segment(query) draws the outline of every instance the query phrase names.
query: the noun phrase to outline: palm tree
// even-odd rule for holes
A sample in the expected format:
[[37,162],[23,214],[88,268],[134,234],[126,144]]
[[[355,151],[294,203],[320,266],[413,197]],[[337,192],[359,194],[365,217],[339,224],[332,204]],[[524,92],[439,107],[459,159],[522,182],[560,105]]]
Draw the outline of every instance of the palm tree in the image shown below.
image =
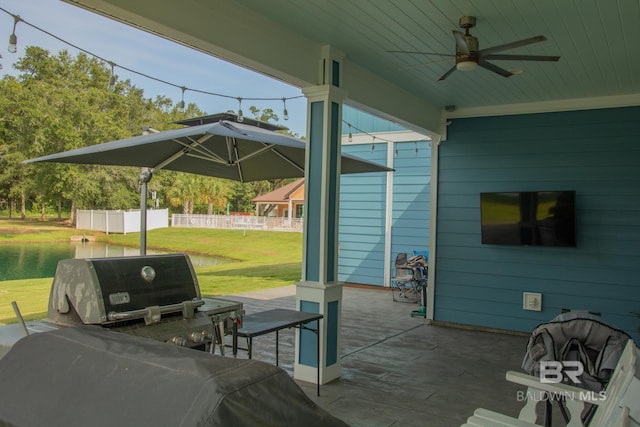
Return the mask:
[[193,174],[181,173],[176,173],[176,177],[172,184],[168,194],[169,198],[169,203],[173,206],[183,205],[183,214],[193,214],[194,206],[198,199],[202,191],[202,177]]
[[201,197],[202,200],[207,203],[207,215],[213,215],[214,211],[214,205],[218,211],[224,211],[226,205],[228,201],[230,190],[230,184],[228,180],[215,178],[203,177],[201,189],[202,190]]

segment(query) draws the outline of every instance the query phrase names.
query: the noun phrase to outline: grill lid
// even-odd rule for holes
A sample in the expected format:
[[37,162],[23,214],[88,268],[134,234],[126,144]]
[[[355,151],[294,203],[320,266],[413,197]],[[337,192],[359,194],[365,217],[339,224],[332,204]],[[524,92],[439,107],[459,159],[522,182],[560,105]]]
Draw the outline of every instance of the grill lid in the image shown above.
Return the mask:
[[[159,255],[109,258],[77,259],[62,260],[58,264],[49,301],[48,319],[57,323],[78,324],[102,324],[112,321],[149,316],[149,322],[157,321],[158,316],[167,312],[184,310],[184,301],[192,302],[196,306],[200,304],[201,296],[196,276],[189,258],[186,254]],[[149,311],[149,307],[160,307]]]

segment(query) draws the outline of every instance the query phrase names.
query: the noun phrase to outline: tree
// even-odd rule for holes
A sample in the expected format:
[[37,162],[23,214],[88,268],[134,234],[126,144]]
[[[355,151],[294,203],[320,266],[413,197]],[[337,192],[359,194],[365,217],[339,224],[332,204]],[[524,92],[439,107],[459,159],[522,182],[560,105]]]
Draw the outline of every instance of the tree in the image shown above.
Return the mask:
[[201,177],[193,174],[183,173],[176,173],[175,179],[168,193],[169,195],[169,201],[172,206],[176,206],[183,205],[183,214],[193,214],[194,206],[197,201],[201,193]]
[[207,203],[207,215],[214,215],[214,208],[219,213],[225,211],[226,204],[228,203],[228,195],[230,191],[230,181],[228,180],[206,177],[202,181],[202,190],[201,199]]
[[37,134],[37,126],[28,118],[33,110],[30,106],[38,96],[27,90],[13,78],[4,79],[0,91],[0,117],[2,117],[2,125],[0,129],[0,137],[2,142],[2,157],[0,161],[2,165],[0,183],[3,193],[11,200],[20,199],[21,216],[24,220],[26,214],[26,204],[28,192],[35,184],[26,167],[21,162],[27,158],[30,151],[38,141]]
[[26,166],[21,163],[26,159],[141,134],[143,124],[161,130],[175,126],[168,123],[179,119],[202,114],[194,104],[190,104],[184,112],[178,110],[169,98],[158,96],[153,100],[144,98],[143,92],[128,81],[118,81],[113,91],[108,90],[111,71],[107,64],[83,54],[73,57],[65,50],[54,56],[42,48],[28,47],[24,55],[14,67],[19,71],[18,77],[6,76],[0,81],[0,182],[0,198],[20,199],[24,218],[27,199],[35,201],[40,205],[43,217],[47,205],[56,206],[60,217],[63,205],[69,208],[131,208],[137,206],[137,171],[133,168],[40,163]]
[[[72,221],[75,209],[121,209],[136,208],[139,204],[138,168],[49,163],[23,164],[23,160],[141,134],[143,125],[163,130],[179,126],[172,123],[178,120],[206,115],[194,104],[189,104],[183,112],[168,97],[145,98],[142,90],[135,87],[127,80],[117,80],[113,90],[108,89],[112,71],[108,64],[82,53],[74,57],[64,50],[53,56],[47,50],[37,47],[27,47],[24,57],[14,65],[19,74],[15,77],[7,75],[0,80],[0,200],[8,201],[12,212],[15,201],[19,202],[23,219],[30,204],[37,204],[42,219],[48,210],[55,209],[60,219],[64,210],[70,210]],[[187,214],[199,209],[211,213],[224,210],[229,200],[237,211],[252,212],[251,199],[274,189],[290,180],[262,181],[244,184],[218,179],[191,176],[165,171],[157,171],[148,188],[161,196],[160,200],[173,206],[181,206]],[[257,119],[267,122],[280,120],[271,108],[259,109],[252,105],[249,109]]]
[[263,122],[268,123],[272,121],[277,122],[279,121],[279,116],[272,110],[274,109],[268,108],[260,109],[254,106],[250,106],[249,111],[253,114],[255,119]]

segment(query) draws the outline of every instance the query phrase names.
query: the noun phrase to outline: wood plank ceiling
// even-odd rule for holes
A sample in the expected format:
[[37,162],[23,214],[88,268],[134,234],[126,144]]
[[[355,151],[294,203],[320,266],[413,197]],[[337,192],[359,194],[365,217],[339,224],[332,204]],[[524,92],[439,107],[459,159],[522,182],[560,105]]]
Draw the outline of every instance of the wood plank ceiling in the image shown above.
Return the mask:
[[[345,51],[350,60],[403,88],[440,106],[454,105],[458,108],[474,108],[490,106],[630,95],[640,93],[640,2],[636,0],[545,0],[527,1],[487,0],[481,1],[459,0],[307,0],[236,0],[241,4],[286,28],[321,44],[329,44]],[[389,53],[390,50],[399,50],[453,53],[456,45],[451,30],[460,30],[458,20],[463,14],[477,17],[477,24],[470,33],[479,38],[480,49],[542,34],[548,41],[502,52],[506,54],[557,55],[561,57],[560,62],[498,61],[493,62],[508,70],[523,70],[520,74],[505,78],[484,69],[478,69],[472,72],[455,72],[444,81],[437,81],[454,63],[454,59],[435,56]]]
[[[314,85],[320,46],[329,45],[345,53],[347,60],[344,75],[347,90],[356,97],[354,105],[371,105],[373,109],[415,124],[421,119],[411,112],[419,109],[423,117],[439,115],[448,106],[456,106],[448,117],[617,106],[640,105],[640,0],[293,0],[182,0],[180,4],[167,0],[64,0],[125,22],[299,86]],[[560,56],[559,62],[493,61],[498,66],[517,73],[507,79],[482,67],[470,72],[456,71],[443,81],[437,80],[455,64],[452,57],[396,53],[392,50],[418,51],[455,54],[455,43],[452,30],[461,30],[457,24],[462,15],[477,17],[477,25],[469,31],[478,38],[481,49],[540,35],[547,37],[546,41],[499,52],[505,54],[546,55]],[[421,124],[423,129],[435,130],[434,119]]]

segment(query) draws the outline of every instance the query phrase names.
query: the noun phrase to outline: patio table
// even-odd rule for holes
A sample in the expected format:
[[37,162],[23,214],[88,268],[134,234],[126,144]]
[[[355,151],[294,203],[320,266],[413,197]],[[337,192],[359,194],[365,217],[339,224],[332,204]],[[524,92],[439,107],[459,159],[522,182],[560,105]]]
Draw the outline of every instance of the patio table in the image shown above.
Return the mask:
[[[317,375],[317,395],[320,396],[320,375],[319,371],[320,351],[320,324],[319,320],[323,318],[323,314],[305,312],[287,309],[273,309],[267,311],[244,315],[242,327],[237,330],[237,336],[247,338],[248,340],[248,358],[252,359],[252,342],[254,337],[274,332],[276,333],[276,365],[279,366],[279,331],[293,327],[311,331],[316,335],[317,341],[317,360],[318,364]],[[315,329],[308,324],[314,321],[318,321]]]

